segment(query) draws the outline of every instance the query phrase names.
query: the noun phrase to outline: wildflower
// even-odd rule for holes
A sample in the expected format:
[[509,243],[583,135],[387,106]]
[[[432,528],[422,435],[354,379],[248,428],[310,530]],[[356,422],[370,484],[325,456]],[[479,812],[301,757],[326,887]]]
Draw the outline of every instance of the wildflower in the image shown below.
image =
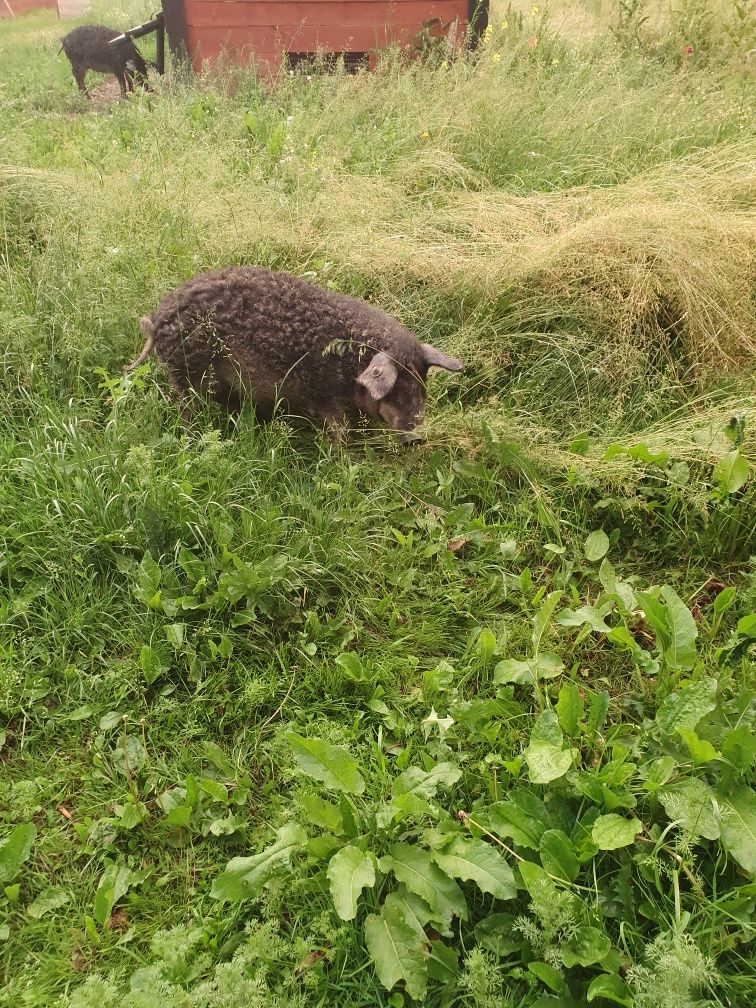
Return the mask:
[[682,47],[682,53],[686,56],[692,55],[694,51],[694,47],[690,44],[687,44]]
[[531,14],[532,18],[537,16],[539,12],[539,8],[537,5],[533,5],[531,9]]
[[538,45],[538,38],[535,36],[530,36],[527,41],[528,47],[534,50]]
[[560,62],[560,60],[555,58],[555,59],[552,60],[552,66],[558,66]]
[[501,22],[501,29],[505,31],[508,29],[508,22],[505,20]]
[[421,134],[421,138],[424,140],[428,140],[430,135],[428,130],[427,132],[427,130]]
[[493,53],[491,58],[493,63],[498,64],[501,60],[501,56],[500,52],[497,51]]

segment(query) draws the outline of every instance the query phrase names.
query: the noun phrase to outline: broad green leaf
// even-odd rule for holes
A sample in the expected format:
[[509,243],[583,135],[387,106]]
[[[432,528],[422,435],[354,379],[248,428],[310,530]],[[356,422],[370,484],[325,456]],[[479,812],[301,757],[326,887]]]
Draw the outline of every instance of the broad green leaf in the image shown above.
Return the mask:
[[110,711],[101,717],[99,724],[99,729],[104,732],[111,731],[114,727],[122,725],[125,716],[116,711]]
[[213,802],[227,804],[228,798],[228,792],[226,787],[218,781],[211,778],[198,778],[198,783],[201,791],[210,797]]
[[636,835],[642,831],[642,824],[636,819],[628,819],[615,814],[600,815],[594,822],[591,835],[593,841],[600,850],[615,850],[629,845],[633,843]]
[[469,839],[462,836],[456,836],[450,845],[443,851],[433,851],[433,858],[440,868],[449,876],[465,881],[472,880],[482,892],[490,894],[500,900],[512,899],[516,897],[517,891],[513,872],[504,857],[490,844],[482,840]]
[[439,741],[443,742],[445,736],[454,723],[454,719],[451,716],[441,717],[432,706],[429,714],[419,723],[426,743],[434,729],[438,734]]
[[336,911],[341,919],[347,921],[355,918],[357,911],[357,904],[363,888],[375,886],[375,869],[372,857],[354,846],[345,846],[332,857],[328,865],[327,876]]
[[518,845],[538,851],[542,834],[553,825],[547,808],[538,798],[525,791],[511,793],[508,800],[491,805],[487,810],[488,820],[492,830],[497,836],[510,838]]
[[564,976],[557,969],[543,961],[533,961],[528,964],[528,970],[532,973],[548,987],[559,994],[564,988],[565,984]]
[[369,915],[365,920],[364,931],[367,948],[376,968],[376,972],[381,983],[387,990],[391,990],[399,981],[404,980],[407,991],[412,998],[419,1000],[424,997],[427,984],[427,963],[424,956],[424,945],[414,929],[404,918],[395,906],[383,904],[380,914]]
[[573,610],[568,608],[563,609],[556,620],[557,625],[575,627],[586,626],[593,632],[608,634],[612,628],[605,621],[605,617],[613,608],[613,603],[606,603],[599,608],[589,605],[585,605]]
[[534,656],[538,656],[540,652],[543,637],[555,611],[562,597],[562,591],[553,591],[548,594],[537,612],[533,618],[533,628],[532,639]]
[[291,732],[286,737],[299,769],[308,776],[321,782],[328,788],[352,794],[362,794],[365,789],[365,783],[359,771],[357,764],[345,748],[334,746],[318,738],[305,738]]
[[556,712],[552,709],[546,709],[537,719],[532,729],[529,746],[524,753],[530,779],[533,783],[544,784],[563,776],[571,767],[573,759],[571,751],[562,748],[563,737]]
[[739,619],[736,627],[736,631],[738,635],[752,638],[756,637],[756,613],[751,613]]
[[188,579],[193,584],[197,584],[205,575],[205,568],[201,560],[190,551],[181,545],[177,556],[178,562]]
[[651,791],[658,791],[670,778],[677,764],[674,758],[670,756],[662,756],[651,762],[648,766],[645,772],[644,789]]
[[318,862],[327,861],[341,848],[342,843],[342,839],[326,832],[309,838],[304,849]]
[[556,746],[561,746],[563,741],[563,737],[556,712],[552,709],[548,708],[541,713],[534,723],[531,731],[530,744],[548,744]]
[[603,558],[609,550],[609,538],[603,530],[596,530],[587,537],[584,548],[584,552],[587,560],[594,562]]
[[398,880],[406,885],[408,889],[421,897],[445,924],[455,915],[463,919],[467,918],[467,907],[463,894],[456,882],[450,878],[432,861],[429,853],[418,846],[404,843],[398,843],[391,846],[390,853],[382,858],[380,864],[381,870],[385,873],[392,871]]
[[307,838],[305,831],[297,824],[288,824],[277,830],[277,841],[258,854],[248,857],[238,857],[231,860],[224,871],[214,880],[210,896],[221,901],[238,902],[258,896],[269,879],[277,872],[290,864],[292,856],[306,844]]
[[431,771],[427,772],[417,767],[410,767],[397,777],[392,783],[392,795],[396,797],[407,794],[412,794],[425,798],[434,798],[439,787],[450,787],[461,778],[461,772],[458,766],[447,761],[436,765]]
[[659,649],[663,652],[670,642],[670,635],[666,609],[656,597],[649,592],[639,592],[637,594],[637,601],[644,613],[647,621],[654,633]]
[[562,685],[555,708],[561,728],[570,735],[578,735],[579,724],[584,712],[584,703],[576,683],[568,682]]
[[524,754],[528,767],[529,778],[534,784],[546,784],[565,775],[572,765],[573,757],[570,751],[548,744],[540,743],[535,745],[530,745]]
[[603,725],[608,711],[609,703],[609,695],[608,691],[604,690],[594,694],[591,700],[586,721],[586,729],[588,734],[592,735],[599,731]]
[[670,735],[681,728],[694,729],[702,717],[714,710],[716,706],[717,681],[711,678],[703,678],[667,696],[658,709],[656,717],[657,723],[665,734]]
[[229,779],[235,779],[237,774],[229,759],[220,747],[212,741],[207,740],[202,744],[207,758],[220,773],[225,775]]
[[125,776],[129,777],[144,766],[147,761],[148,755],[142,740],[139,736],[129,734],[125,739],[121,735],[113,752],[113,764],[118,771]]
[[0,843],[0,884],[5,885],[13,881],[22,863],[26,861],[30,855],[37,835],[37,830],[33,824],[22,824],[15,827],[10,833],[5,840]]
[[551,829],[544,832],[540,840],[539,852],[544,869],[552,875],[564,881],[574,881],[579,873],[580,865],[569,837],[560,829]]
[[633,1008],[634,1004],[632,993],[620,976],[616,974],[601,974],[592,980],[587,991],[587,999],[590,1003],[597,998],[603,998],[629,1008]]
[[308,823],[312,823],[338,835],[343,832],[343,820],[341,812],[336,806],[315,794],[305,794],[297,796],[297,802],[304,812]]
[[429,801],[411,793],[407,793],[399,796],[389,803],[384,804],[377,809],[376,820],[379,824],[381,829],[387,829],[390,824],[398,822],[410,816],[430,816],[434,814],[433,807]]
[[714,599],[712,604],[712,608],[715,614],[721,617],[734,603],[737,596],[737,590],[733,587],[727,587],[720,591]]
[[181,828],[188,828],[192,814],[192,809],[190,805],[183,804],[172,807],[165,817],[165,824],[170,827]]
[[702,741],[692,729],[680,727],[676,730],[685,743],[691,755],[693,763],[697,765],[709,762],[722,756],[707,739]]
[[134,872],[124,864],[107,863],[95,894],[93,909],[94,920],[103,928],[108,922],[115,904],[133,887],[144,881],[145,874],[141,872]]
[[611,941],[603,932],[596,928],[587,926],[583,926],[576,929],[562,947],[561,953],[563,963],[568,969],[578,965],[587,966],[599,963],[607,956],[611,949]]
[[543,867],[533,862],[523,861],[518,864],[518,868],[525,887],[532,898],[540,898],[544,892],[555,893],[558,889]]
[[169,670],[170,665],[164,663],[159,653],[155,650],[147,645],[143,645],[140,652],[139,662],[146,681],[150,685],[154,682],[163,674]]
[[163,629],[166,638],[173,648],[177,651],[181,649],[184,644],[186,623],[174,623],[165,625]]
[[425,941],[425,926],[434,920],[433,912],[426,902],[420,896],[408,890],[404,884],[400,884],[385,900],[385,906],[394,908],[416,932],[420,940]]
[[598,574],[600,583],[606,592],[619,598],[625,610],[629,612],[636,608],[637,603],[635,593],[630,585],[620,580],[617,576],[614,568],[608,560],[603,559]]
[[523,946],[525,939],[515,926],[515,917],[509,914],[495,913],[485,918],[475,926],[475,939],[484,948],[501,957],[509,955],[518,950]]
[[364,666],[359,656],[353,652],[343,652],[335,657],[336,664],[346,673],[347,677],[353,681],[361,683],[369,682],[371,678]]
[[721,840],[726,851],[749,873],[756,875],[756,794],[749,786],[741,785],[725,792],[723,788],[716,792],[721,814],[720,822]]
[[162,575],[160,566],[155,561],[149,550],[144,556],[136,572],[136,585],[134,592],[137,598],[149,607],[155,610],[160,608],[160,600],[158,591]]
[[660,792],[659,800],[670,820],[677,822],[688,832],[695,836],[702,836],[711,840],[718,839],[720,835],[720,825],[714,809],[714,793],[705,781],[692,777],[687,777],[670,785]]
[[430,950],[427,961],[428,965],[428,976],[444,985],[449,985],[456,982],[459,971],[457,951],[440,941],[431,941]]
[[496,651],[498,644],[496,636],[489,628],[483,628],[479,634],[476,643],[476,651],[483,662],[489,662]]
[[684,603],[672,588],[665,585],[660,589],[660,593],[666,605],[666,613],[670,643],[664,652],[664,660],[670,668],[690,671],[694,668],[697,657],[695,642],[698,632],[694,617]]
[[146,806],[141,802],[127,802],[123,808],[120,818],[120,823],[123,828],[128,829],[132,829],[143,821],[149,814]]
[[568,451],[581,455],[586,454],[590,445],[590,439],[588,433],[584,432],[574,437],[568,446]]
[[722,740],[722,754],[738,770],[745,772],[750,769],[756,757],[756,735],[747,724],[742,724],[727,733]]
[[510,659],[505,659],[497,663],[494,669],[494,683],[500,685],[512,683],[528,685],[533,685],[537,680],[554,678],[564,670],[564,664],[558,656],[551,652],[542,652],[538,656],[524,660]]
[[72,900],[70,892],[61,888],[51,887],[42,891],[26,909],[26,913],[31,917],[35,919],[39,919],[47,913],[64,905]]
[[713,481],[718,484],[723,491],[729,494],[739,491],[749,478],[750,472],[748,461],[738,449],[726,454],[714,467],[712,474]]

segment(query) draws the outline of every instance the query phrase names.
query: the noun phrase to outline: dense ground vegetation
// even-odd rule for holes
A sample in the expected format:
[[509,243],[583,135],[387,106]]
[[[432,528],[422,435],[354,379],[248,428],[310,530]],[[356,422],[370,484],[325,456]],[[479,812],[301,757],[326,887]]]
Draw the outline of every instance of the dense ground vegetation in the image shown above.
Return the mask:
[[[681,1008],[701,1004],[744,1008],[756,999],[752,954],[756,836],[753,723],[756,640],[756,398],[753,3],[607,1],[583,4],[493,6],[492,27],[475,59],[450,64],[436,51],[411,71],[390,58],[376,75],[289,77],[272,90],[237,72],[232,82],[167,80],[125,102],[82,101],[57,46],[63,27],[50,13],[0,23],[0,538],[0,1000],[9,1005],[106,1008],[378,1005]],[[209,414],[187,436],[154,363],[125,382],[119,369],[140,347],[136,318],[192,272],[229,263],[264,263],[371,300],[470,365],[464,376],[434,376],[425,444],[402,450],[387,436],[341,450],[289,423],[218,425]],[[108,6],[100,19],[126,27],[152,8]]]

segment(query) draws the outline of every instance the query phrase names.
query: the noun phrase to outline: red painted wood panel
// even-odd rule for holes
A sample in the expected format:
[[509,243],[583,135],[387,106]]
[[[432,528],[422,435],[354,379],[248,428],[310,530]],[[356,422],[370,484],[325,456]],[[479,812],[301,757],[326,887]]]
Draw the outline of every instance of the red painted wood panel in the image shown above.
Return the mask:
[[234,26],[335,25],[346,26],[401,25],[413,26],[416,31],[424,21],[437,17],[448,23],[458,17],[464,21],[467,13],[467,0],[409,0],[400,4],[379,0],[316,0],[298,0],[288,3],[262,2],[238,2],[226,0],[210,0],[204,3],[197,0],[186,0],[184,6],[187,23],[199,27]]
[[[14,15],[18,17],[31,11],[40,9],[57,8],[57,0],[10,0],[10,4]],[[0,2],[0,17],[11,17],[4,2]]]
[[259,51],[314,51],[318,48],[325,48],[331,51],[366,51],[373,48],[384,48],[392,37],[389,30],[381,27],[343,28],[328,26],[287,27],[280,29],[256,27],[251,31],[242,26],[230,27],[222,26],[197,28],[189,24],[188,29],[189,41],[199,43],[204,51],[206,46],[225,43],[227,47],[236,49],[250,46]]
[[293,0],[286,2],[243,0],[184,0],[188,48],[195,70],[200,70],[204,61],[213,61],[225,50],[234,60],[247,60],[253,53],[261,70],[274,74],[280,69],[286,52],[313,52],[319,49],[335,52],[365,52],[385,48],[393,42],[405,44],[413,39],[425,21],[435,18],[453,26],[456,44],[462,44],[468,9],[467,0]]

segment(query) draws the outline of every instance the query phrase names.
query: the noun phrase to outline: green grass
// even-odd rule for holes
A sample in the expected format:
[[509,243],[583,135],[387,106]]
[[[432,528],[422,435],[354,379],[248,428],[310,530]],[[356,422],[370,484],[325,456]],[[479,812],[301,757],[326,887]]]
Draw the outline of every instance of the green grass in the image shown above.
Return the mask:
[[[84,104],[57,49],[64,27],[47,12],[0,23],[0,327],[3,336],[0,387],[0,943],[2,1004],[83,1008],[387,1005],[471,1006],[714,1005],[742,1008],[753,1001],[753,705],[756,592],[756,488],[754,131],[748,6],[689,1],[620,20],[613,4],[494,7],[493,31],[475,60],[407,70],[391,59],[374,76],[287,78],[271,90],[247,72],[193,84],[171,79],[126,102]],[[169,289],[198,270],[249,261],[287,270],[377,303],[429,340],[469,362],[464,376],[434,378],[424,445],[406,451],[386,436],[342,451],[279,420],[258,428],[247,415],[218,431],[211,416],[186,437],[156,364],[126,383],[118,375],[140,344],[136,320]],[[433,905],[420,933],[396,915],[398,843],[451,880],[449,849],[497,862],[499,896],[463,879],[466,921]],[[378,869],[350,921],[337,915],[327,865],[340,849]],[[227,862],[269,850],[281,828],[292,849],[269,876],[254,876],[242,900]],[[406,956],[394,990],[371,935],[388,923]],[[602,833],[615,814],[638,826],[615,850]],[[143,4],[97,17],[125,27],[152,13]],[[294,736],[327,743],[308,757]],[[422,796],[405,797],[407,768]]]

